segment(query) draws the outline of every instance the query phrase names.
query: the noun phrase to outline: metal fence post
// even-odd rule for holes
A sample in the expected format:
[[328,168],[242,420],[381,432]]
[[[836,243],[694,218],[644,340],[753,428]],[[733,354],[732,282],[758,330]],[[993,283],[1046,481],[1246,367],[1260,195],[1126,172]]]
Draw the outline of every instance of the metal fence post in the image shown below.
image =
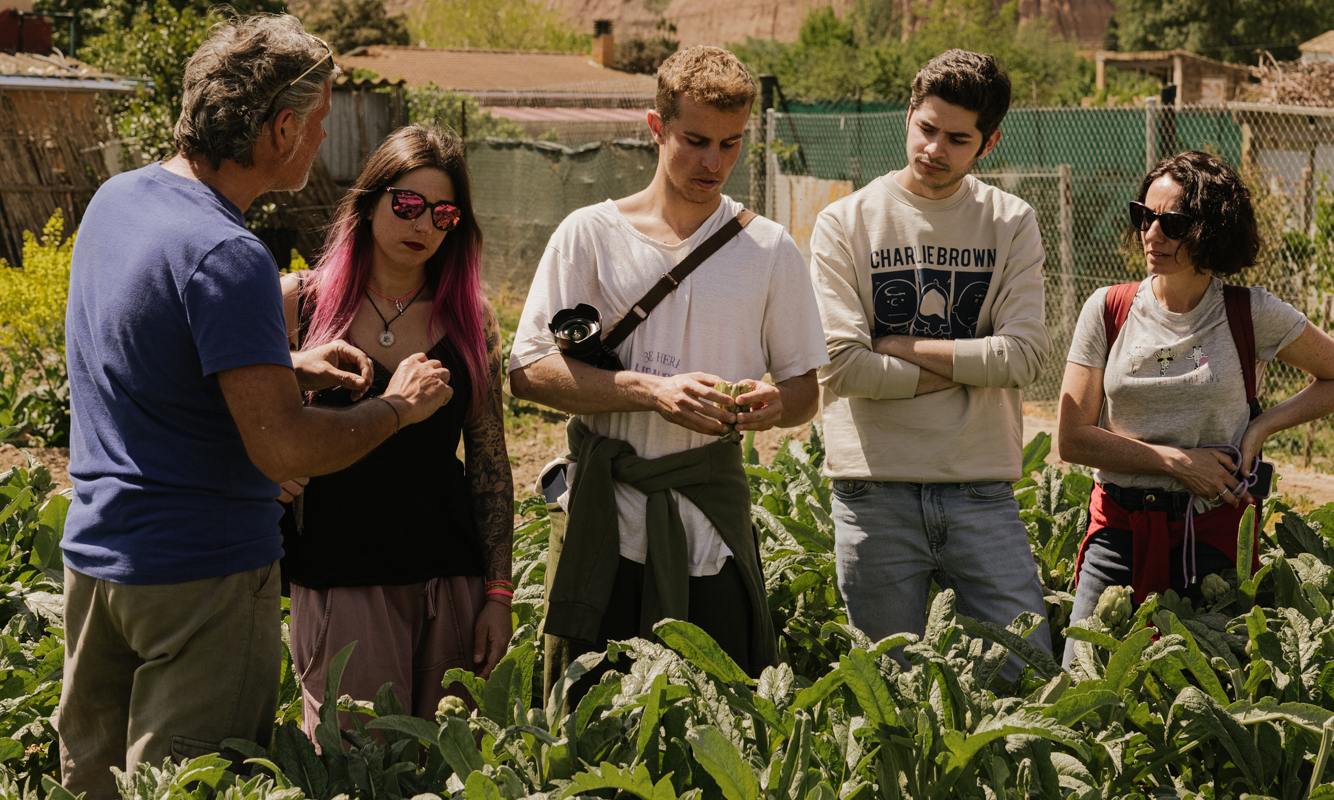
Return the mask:
[[1146,99],[1145,110],[1145,172],[1150,171],[1159,160],[1158,151],[1158,118],[1160,111],[1160,100],[1154,96]]
[[1073,189],[1073,168],[1071,164],[1061,164],[1058,168],[1059,201],[1061,311],[1061,323],[1067,345],[1073,338],[1074,329],[1077,321],[1074,252],[1074,212]]
[[776,137],[777,113],[775,109],[769,108],[766,113],[765,198],[765,215],[775,220],[775,207],[776,179],[779,168],[778,155],[772,151],[772,146]]

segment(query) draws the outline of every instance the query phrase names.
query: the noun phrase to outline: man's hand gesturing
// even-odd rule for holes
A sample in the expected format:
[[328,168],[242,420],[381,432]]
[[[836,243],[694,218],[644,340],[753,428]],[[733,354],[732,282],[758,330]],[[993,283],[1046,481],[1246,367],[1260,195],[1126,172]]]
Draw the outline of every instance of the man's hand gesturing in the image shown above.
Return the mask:
[[734,401],[729,396],[713,388],[722,379],[706,373],[692,372],[661,378],[654,389],[657,411],[664,419],[693,431],[717,436],[728,432],[725,423],[734,423],[737,415],[713,405],[718,402],[728,406]]
[[351,391],[353,400],[360,399],[370,387],[373,380],[373,365],[371,359],[363,352],[342,340],[336,340],[307,351],[293,351],[291,357],[300,390],[304,392],[317,391],[337,386],[344,387]]
[[429,359],[421,352],[404,359],[398,366],[383,396],[386,401],[391,403],[399,414],[401,427],[423,421],[449,401],[454,392],[448,383],[451,374],[437,360]]

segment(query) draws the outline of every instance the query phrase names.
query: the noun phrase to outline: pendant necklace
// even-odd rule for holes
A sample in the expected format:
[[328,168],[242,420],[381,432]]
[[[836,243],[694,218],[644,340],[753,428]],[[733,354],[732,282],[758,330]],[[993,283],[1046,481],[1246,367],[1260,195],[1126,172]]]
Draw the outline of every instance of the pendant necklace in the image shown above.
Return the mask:
[[[397,338],[389,329],[390,324],[402,316],[417,298],[424,287],[424,282],[411,295],[406,304],[401,303],[403,298],[395,299],[382,294],[368,286],[367,298],[384,325],[384,330],[377,338],[382,347],[391,347]],[[379,310],[370,294],[370,291],[394,303],[398,311],[394,319],[386,319]]]

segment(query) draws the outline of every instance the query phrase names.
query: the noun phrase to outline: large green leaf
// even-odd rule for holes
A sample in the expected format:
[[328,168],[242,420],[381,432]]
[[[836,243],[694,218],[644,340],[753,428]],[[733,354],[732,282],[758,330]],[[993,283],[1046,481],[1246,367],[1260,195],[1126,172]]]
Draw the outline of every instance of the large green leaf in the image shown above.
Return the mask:
[[1026,477],[1033,473],[1042,471],[1045,466],[1045,460],[1051,450],[1051,435],[1046,432],[1038,432],[1023,449],[1022,456],[1022,475]]
[[467,777],[463,794],[464,800],[504,800],[499,788],[493,780],[480,772],[474,772]]
[[1250,579],[1255,544],[1254,523],[1256,510],[1254,505],[1246,507],[1238,532],[1238,542],[1236,566],[1239,584]]
[[738,683],[750,686],[756,684],[717,643],[714,639],[696,625],[681,620],[665,620],[654,626],[654,632],[664,643],[694,665],[702,669],[711,677],[724,683]]
[[316,727],[316,738],[327,763],[334,753],[342,754],[342,743],[339,731],[338,706],[339,688],[346,665],[357,643],[353,641],[336,653],[329,662],[323,701],[319,713],[319,722]]
[[978,620],[959,614],[956,619],[962,628],[970,634],[988,639],[1002,645],[1031,666],[1043,679],[1049,679],[1061,673],[1061,667],[1050,654],[1017,634],[993,622]]
[[1070,748],[1086,762],[1092,757],[1088,747],[1081,735],[1032,709],[1022,709],[1012,714],[1004,715],[985,721],[970,734],[957,731],[946,731],[942,737],[942,742],[948,751],[943,763],[950,781],[956,780],[971,760],[991,743],[1007,736],[1019,734],[1042,737]]
[[605,761],[600,766],[575,775],[571,782],[560,794],[559,798],[568,798],[583,795],[595,796],[591,793],[607,789],[628,793],[642,800],[676,800],[677,795],[673,789],[670,778],[665,776],[654,784],[645,766],[641,763],[632,771],[628,768],[622,769],[611,763]]
[[1273,697],[1266,697],[1254,702],[1243,700],[1230,704],[1226,709],[1239,723],[1247,725],[1274,720],[1284,720],[1318,734],[1323,733],[1323,725],[1334,720],[1334,715],[1330,711],[1314,705],[1301,703],[1281,703]]
[[469,726],[463,719],[456,717],[449,717],[439,731],[438,743],[443,757],[446,762],[463,781],[472,773],[483,769],[484,761],[478,749],[472,732]]
[[873,725],[891,725],[897,722],[897,708],[875,660],[863,650],[855,649],[848,654],[840,657],[839,673],[843,675],[844,683],[851,689],[862,709],[864,715]]
[[1166,722],[1169,730],[1177,728],[1175,738],[1182,746],[1196,742],[1215,740],[1225,748],[1234,763],[1252,787],[1264,785],[1264,772],[1262,759],[1253,737],[1221,704],[1194,686],[1189,686],[1178,695],[1169,712]]
[[[1120,693],[1105,689],[1095,688],[1084,691],[1074,691],[1064,696],[1043,710],[1044,714],[1064,726],[1071,726],[1088,714],[1101,707],[1121,705]],[[1117,679],[1113,676],[1108,678],[1109,682]]]
[[759,783],[751,766],[743,760],[735,745],[717,729],[711,726],[699,726],[688,732],[687,739],[697,760],[719,786],[726,800],[760,800],[761,792]]
[[1213,700],[1222,705],[1230,702],[1212,666],[1202,652],[1189,629],[1171,611],[1162,611],[1169,622],[1166,630],[1174,635],[1181,636],[1185,644],[1186,650],[1176,654],[1176,658],[1190,671]]

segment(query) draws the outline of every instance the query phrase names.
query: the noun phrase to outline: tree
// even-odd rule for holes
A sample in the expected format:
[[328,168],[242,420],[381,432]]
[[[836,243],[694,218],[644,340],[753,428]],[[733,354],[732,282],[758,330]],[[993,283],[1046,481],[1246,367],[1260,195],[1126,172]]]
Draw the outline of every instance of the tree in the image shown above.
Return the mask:
[[994,54],[1011,77],[1015,102],[1031,102],[1035,91],[1040,104],[1076,103],[1093,89],[1093,65],[1077,56],[1074,46],[1055,34],[1045,20],[1035,20],[1019,25],[1015,1],[995,9],[989,0],[937,0],[928,6],[919,6],[919,25],[905,42],[900,39],[901,19],[893,13],[893,6],[861,0],[841,19],[828,7],[812,10],[805,20],[793,45],[750,39],[743,45],[731,45],[744,62],[759,72],[773,72],[789,98],[826,99],[853,97],[860,87],[864,99],[907,102],[913,77],[922,64],[944,51],[955,47]]
[[577,32],[568,25],[560,14],[533,0],[434,0],[418,4],[408,17],[408,28],[414,41],[423,41],[428,47],[550,51],[565,52],[587,52],[591,46],[591,35]]
[[[140,14],[156,15],[159,4],[154,0],[34,0],[34,10],[41,12],[75,12],[76,48],[70,48],[68,26],[57,24],[53,31],[53,44],[62,51],[86,60],[85,46],[104,33],[122,32],[131,26]],[[224,6],[219,6],[219,11],[244,15],[259,13],[287,13],[286,0],[231,0]],[[197,16],[206,16],[216,4],[216,0],[171,0],[168,4],[176,15],[191,11]],[[166,23],[165,17],[158,22]]]
[[387,16],[382,0],[303,0],[292,4],[292,13],[301,19],[306,30],[328,41],[335,53],[345,53],[360,46],[379,45],[408,45],[410,41],[406,18],[402,15]]
[[90,64],[108,72],[144,79],[133,96],[108,98],[113,117],[122,140],[150,160],[166,158],[175,153],[173,130],[181,108],[184,64],[207,37],[211,27],[223,18],[214,12],[201,12],[189,5],[179,10],[168,0],[156,0],[154,6],[136,11],[126,27],[113,27],[89,40],[85,55]]
[[676,37],[677,27],[665,18],[660,18],[655,26],[660,35],[646,39],[637,35],[615,44],[614,68],[632,73],[655,74],[662,63],[679,49],[679,41]]
[[459,131],[462,118],[466,113],[468,138],[494,137],[501,138],[527,138],[523,128],[507,118],[494,116],[481,110],[474,96],[440,88],[432,82],[427,88],[409,88],[406,93],[409,121]]
[[1183,49],[1221,60],[1240,62],[1254,61],[1256,50],[1266,50],[1282,61],[1299,58],[1297,45],[1334,27],[1334,4],[1326,0],[1121,0],[1116,18],[1120,49],[1127,51]]

